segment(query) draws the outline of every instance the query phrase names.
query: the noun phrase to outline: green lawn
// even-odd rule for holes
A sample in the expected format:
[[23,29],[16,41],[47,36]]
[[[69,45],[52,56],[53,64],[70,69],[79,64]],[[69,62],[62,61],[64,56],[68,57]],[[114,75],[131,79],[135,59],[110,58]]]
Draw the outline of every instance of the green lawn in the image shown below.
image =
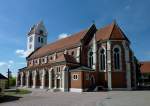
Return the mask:
[[31,93],[31,91],[24,89],[17,89],[15,90],[11,90],[5,91],[4,95],[20,95],[27,94]]

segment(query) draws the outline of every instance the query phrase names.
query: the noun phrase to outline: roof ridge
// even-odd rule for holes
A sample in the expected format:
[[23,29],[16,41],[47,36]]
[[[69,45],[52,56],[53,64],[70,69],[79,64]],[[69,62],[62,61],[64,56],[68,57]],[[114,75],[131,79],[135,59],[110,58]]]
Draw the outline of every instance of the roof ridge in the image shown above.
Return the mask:
[[87,29],[83,30],[79,31],[81,32],[77,32],[73,34],[70,34],[72,35],[64,38],[58,39],[53,42],[51,42],[48,44],[44,46],[48,46],[47,45],[56,43],[65,39],[70,38],[74,36],[77,36],[77,34],[83,32],[87,30]]

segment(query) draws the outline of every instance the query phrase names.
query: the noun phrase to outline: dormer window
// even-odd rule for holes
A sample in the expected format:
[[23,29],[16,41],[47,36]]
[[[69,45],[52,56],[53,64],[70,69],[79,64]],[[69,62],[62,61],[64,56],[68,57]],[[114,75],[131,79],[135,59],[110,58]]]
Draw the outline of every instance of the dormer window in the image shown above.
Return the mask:
[[39,59],[35,59],[34,62],[35,64],[39,64]]
[[47,56],[46,56],[42,58],[41,59],[42,64],[47,63]]
[[50,60],[53,60],[53,57],[51,55]]

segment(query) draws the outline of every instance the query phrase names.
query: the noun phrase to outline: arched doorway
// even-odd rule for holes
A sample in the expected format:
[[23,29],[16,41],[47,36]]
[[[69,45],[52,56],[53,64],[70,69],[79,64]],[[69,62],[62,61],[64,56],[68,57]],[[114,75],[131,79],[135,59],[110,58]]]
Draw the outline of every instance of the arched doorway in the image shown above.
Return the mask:
[[36,87],[40,87],[41,85],[40,74],[38,70],[36,73]]
[[32,75],[33,77],[32,72],[29,72],[29,86],[32,87],[33,85],[33,80]]
[[49,87],[49,73],[46,69],[45,74],[45,87]]
[[55,77],[54,70],[53,68],[51,71],[51,80],[52,84],[51,82],[51,87],[54,88],[55,84],[54,86]]

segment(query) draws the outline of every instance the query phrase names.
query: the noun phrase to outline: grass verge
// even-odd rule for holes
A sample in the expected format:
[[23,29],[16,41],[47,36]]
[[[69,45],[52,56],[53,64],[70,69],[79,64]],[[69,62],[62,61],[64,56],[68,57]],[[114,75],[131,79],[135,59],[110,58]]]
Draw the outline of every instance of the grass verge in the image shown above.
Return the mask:
[[17,89],[15,90],[9,90],[4,93],[4,95],[20,95],[27,94],[31,93],[31,91],[24,89]]

